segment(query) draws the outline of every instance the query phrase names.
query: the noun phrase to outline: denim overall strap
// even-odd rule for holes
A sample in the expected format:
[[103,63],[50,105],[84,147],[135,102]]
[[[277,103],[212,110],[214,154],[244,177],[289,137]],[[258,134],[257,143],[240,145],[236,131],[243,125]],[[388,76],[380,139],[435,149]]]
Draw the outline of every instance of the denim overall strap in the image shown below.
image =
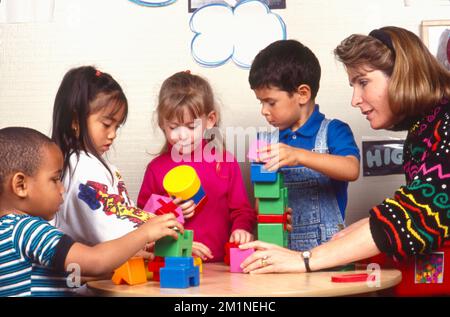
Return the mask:
[[[318,245],[327,241],[344,226],[340,210],[337,201],[335,192],[329,177],[306,167],[282,168],[285,180],[285,185],[288,189],[288,195],[289,199],[288,206],[293,209],[292,218],[292,231],[289,235],[289,248],[298,251],[308,250]],[[324,119],[322,122],[316,137],[314,152],[323,153],[328,153],[327,138],[328,125],[330,120]]]

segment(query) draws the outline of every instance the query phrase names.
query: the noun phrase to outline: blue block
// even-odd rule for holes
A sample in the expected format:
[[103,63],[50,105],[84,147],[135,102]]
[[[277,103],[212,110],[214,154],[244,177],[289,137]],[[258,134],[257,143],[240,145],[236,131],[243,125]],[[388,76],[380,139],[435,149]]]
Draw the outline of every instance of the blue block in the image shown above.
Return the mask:
[[165,257],[165,267],[160,269],[160,288],[187,288],[191,286],[198,286],[200,281],[199,280],[199,267],[194,266],[193,257]]
[[271,172],[268,171],[263,168],[264,164],[251,163],[251,172],[250,170],[251,178],[251,182],[255,183],[256,182],[270,182],[268,183],[276,182],[277,178],[277,171]]

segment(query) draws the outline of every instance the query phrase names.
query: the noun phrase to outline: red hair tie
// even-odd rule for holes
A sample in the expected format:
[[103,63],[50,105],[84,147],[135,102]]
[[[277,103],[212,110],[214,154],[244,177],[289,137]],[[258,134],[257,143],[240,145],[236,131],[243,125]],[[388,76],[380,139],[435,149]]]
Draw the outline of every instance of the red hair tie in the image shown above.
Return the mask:
[[100,72],[102,71],[96,70],[95,76],[98,77],[100,77],[102,73]]
[[190,74],[191,74],[191,71],[189,70],[185,70],[185,73]]

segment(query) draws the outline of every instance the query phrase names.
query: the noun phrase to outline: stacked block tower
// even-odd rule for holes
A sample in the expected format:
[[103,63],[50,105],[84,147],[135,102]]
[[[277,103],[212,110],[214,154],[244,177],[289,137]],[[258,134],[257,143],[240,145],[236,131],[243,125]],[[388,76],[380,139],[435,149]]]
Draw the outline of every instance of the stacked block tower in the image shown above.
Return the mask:
[[258,158],[258,154],[257,150],[272,144],[279,143],[274,138],[273,134],[259,133],[256,142],[250,148],[248,157],[253,161],[251,164],[251,181],[254,187],[254,196],[259,200],[258,205],[258,219],[257,230],[258,240],[276,244],[283,247],[287,247],[288,243],[288,233],[286,229],[286,211],[288,199],[288,191],[284,184],[284,177],[282,173],[278,171],[270,172],[264,169],[264,164],[253,162]]

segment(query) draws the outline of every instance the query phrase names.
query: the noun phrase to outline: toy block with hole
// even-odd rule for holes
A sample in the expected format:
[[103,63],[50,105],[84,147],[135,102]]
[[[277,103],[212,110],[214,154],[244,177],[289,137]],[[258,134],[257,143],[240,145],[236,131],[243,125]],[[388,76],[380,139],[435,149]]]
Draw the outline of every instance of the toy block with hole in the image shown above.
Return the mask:
[[278,245],[282,247],[287,247],[288,237],[288,232],[283,228],[283,224],[279,224],[257,223],[258,240]]
[[254,183],[254,196],[257,198],[280,198],[281,194],[282,194],[282,190],[284,187],[284,175],[281,173],[277,173],[276,180],[275,182],[258,182]]
[[230,272],[233,273],[241,273],[243,272],[240,266],[243,261],[255,251],[252,247],[252,249],[248,249],[242,250],[238,248],[231,248],[230,251]]
[[114,271],[112,278],[112,282],[117,285],[125,283],[129,285],[134,285],[143,283],[147,282],[147,278],[144,261],[143,257],[132,257],[126,262],[121,266]]
[[203,266],[202,262],[203,263],[201,258],[196,256],[197,257],[193,257],[194,261],[194,266],[200,267],[199,268],[199,272],[202,273],[203,271]]
[[155,256],[155,258],[151,261],[148,262],[148,271],[151,272],[152,272],[152,280],[157,281],[161,280],[160,279],[160,269],[165,266],[165,262],[164,258],[159,256]]
[[283,215],[286,209],[288,201],[288,196],[287,198],[288,191],[285,187],[281,189],[281,194],[280,198],[276,199],[270,198],[263,198],[259,199],[258,204],[258,212],[259,214],[268,215],[272,214],[273,215]]
[[164,177],[163,180],[163,187],[172,198],[179,197],[182,199],[182,202],[193,200],[196,205],[195,209],[196,213],[200,211],[206,202],[207,197],[204,191],[199,177],[197,173],[194,168],[188,165],[180,165],[170,170]]
[[167,257],[165,260],[165,267],[160,269],[160,288],[187,288],[191,286],[197,286],[200,284],[199,275],[199,266],[194,266],[193,257]]
[[169,236],[164,237],[156,241],[154,251],[155,256],[168,257],[188,257],[192,256],[193,232],[192,230],[185,230],[183,235],[178,231],[178,238],[176,241],[173,237]]
[[226,242],[225,246],[225,250],[224,263],[228,265],[230,265],[230,248],[238,248],[238,244],[234,242]]
[[272,172],[270,172],[265,169],[264,168],[264,164],[251,163],[250,171],[251,181],[252,183],[261,182],[270,182],[268,183],[276,182],[278,173],[276,171]]
[[180,207],[173,203],[172,199],[168,197],[154,194],[152,194],[148,200],[143,210],[154,214],[159,215],[170,213],[174,214],[177,219],[180,223],[184,224],[184,218],[181,207]]

